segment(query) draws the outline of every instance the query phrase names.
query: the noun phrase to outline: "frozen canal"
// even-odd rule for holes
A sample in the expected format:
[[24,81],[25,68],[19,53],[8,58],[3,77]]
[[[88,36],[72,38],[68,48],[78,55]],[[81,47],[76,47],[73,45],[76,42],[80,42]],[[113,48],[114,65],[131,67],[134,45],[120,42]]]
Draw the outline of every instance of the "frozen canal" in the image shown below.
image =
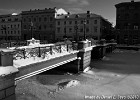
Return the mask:
[[140,51],[115,50],[112,54],[109,54],[101,60],[93,61],[92,61],[91,65],[92,69],[84,73],[78,74],[73,74],[65,72],[53,70],[46,73],[40,74],[42,75],[37,75],[28,79],[23,80],[17,83],[16,92],[17,100],[122,100],[140,100]]

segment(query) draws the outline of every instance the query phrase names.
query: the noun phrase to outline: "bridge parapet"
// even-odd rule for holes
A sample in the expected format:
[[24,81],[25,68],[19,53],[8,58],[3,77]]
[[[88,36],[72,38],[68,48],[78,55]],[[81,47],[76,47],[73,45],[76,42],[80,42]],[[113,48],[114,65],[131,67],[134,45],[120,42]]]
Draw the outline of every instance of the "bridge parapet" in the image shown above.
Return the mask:
[[14,67],[13,66],[13,55],[12,57],[13,50],[4,49],[0,49],[0,100],[15,100],[16,96],[15,98],[15,89],[16,85],[15,80],[16,74],[18,71],[18,69]]

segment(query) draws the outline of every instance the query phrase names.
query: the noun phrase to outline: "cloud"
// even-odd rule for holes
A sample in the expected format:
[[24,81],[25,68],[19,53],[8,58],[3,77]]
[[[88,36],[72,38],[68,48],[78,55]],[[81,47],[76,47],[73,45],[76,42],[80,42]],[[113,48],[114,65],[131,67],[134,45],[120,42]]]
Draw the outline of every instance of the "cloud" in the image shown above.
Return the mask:
[[16,13],[20,13],[20,11],[15,9],[0,9],[0,15],[5,14],[9,14]]
[[82,8],[68,8],[67,11],[71,13],[80,13],[87,12]]
[[70,5],[75,6],[73,5],[78,6],[88,6],[90,4],[89,1],[90,0],[49,0],[53,3],[57,3],[66,5]]

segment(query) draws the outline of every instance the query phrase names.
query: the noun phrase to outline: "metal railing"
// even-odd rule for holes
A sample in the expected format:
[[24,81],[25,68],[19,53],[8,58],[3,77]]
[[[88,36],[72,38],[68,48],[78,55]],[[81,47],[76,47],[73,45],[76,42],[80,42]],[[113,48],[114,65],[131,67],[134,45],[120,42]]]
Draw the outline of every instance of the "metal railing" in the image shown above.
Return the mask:
[[13,49],[15,50],[14,54],[13,58],[14,56],[14,60],[23,59],[30,58],[35,57],[33,58],[37,57],[42,58],[42,59],[49,58],[53,56],[58,56],[62,54],[69,53],[73,52],[73,51],[77,50],[77,45],[73,44],[68,44],[62,43],[60,44],[42,45],[36,47],[24,46],[26,47],[17,48]]

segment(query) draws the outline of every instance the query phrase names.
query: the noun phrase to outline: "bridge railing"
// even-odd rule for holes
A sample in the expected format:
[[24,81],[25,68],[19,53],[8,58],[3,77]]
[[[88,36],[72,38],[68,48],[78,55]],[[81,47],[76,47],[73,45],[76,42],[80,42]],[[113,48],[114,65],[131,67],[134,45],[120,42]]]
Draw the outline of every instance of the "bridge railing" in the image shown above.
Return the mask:
[[48,59],[55,56],[61,56],[59,55],[70,53],[76,50],[77,50],[77,49],[76,45],[70,44],[61,43],[57,44],[50,44],[35,46],[27,46],[15,48],[13,49],[15,50],[14,54],[13,58],[14,56],[14,60],[23,59],[35,57],[33,58],[41,58],[43,59],[48,58]]

